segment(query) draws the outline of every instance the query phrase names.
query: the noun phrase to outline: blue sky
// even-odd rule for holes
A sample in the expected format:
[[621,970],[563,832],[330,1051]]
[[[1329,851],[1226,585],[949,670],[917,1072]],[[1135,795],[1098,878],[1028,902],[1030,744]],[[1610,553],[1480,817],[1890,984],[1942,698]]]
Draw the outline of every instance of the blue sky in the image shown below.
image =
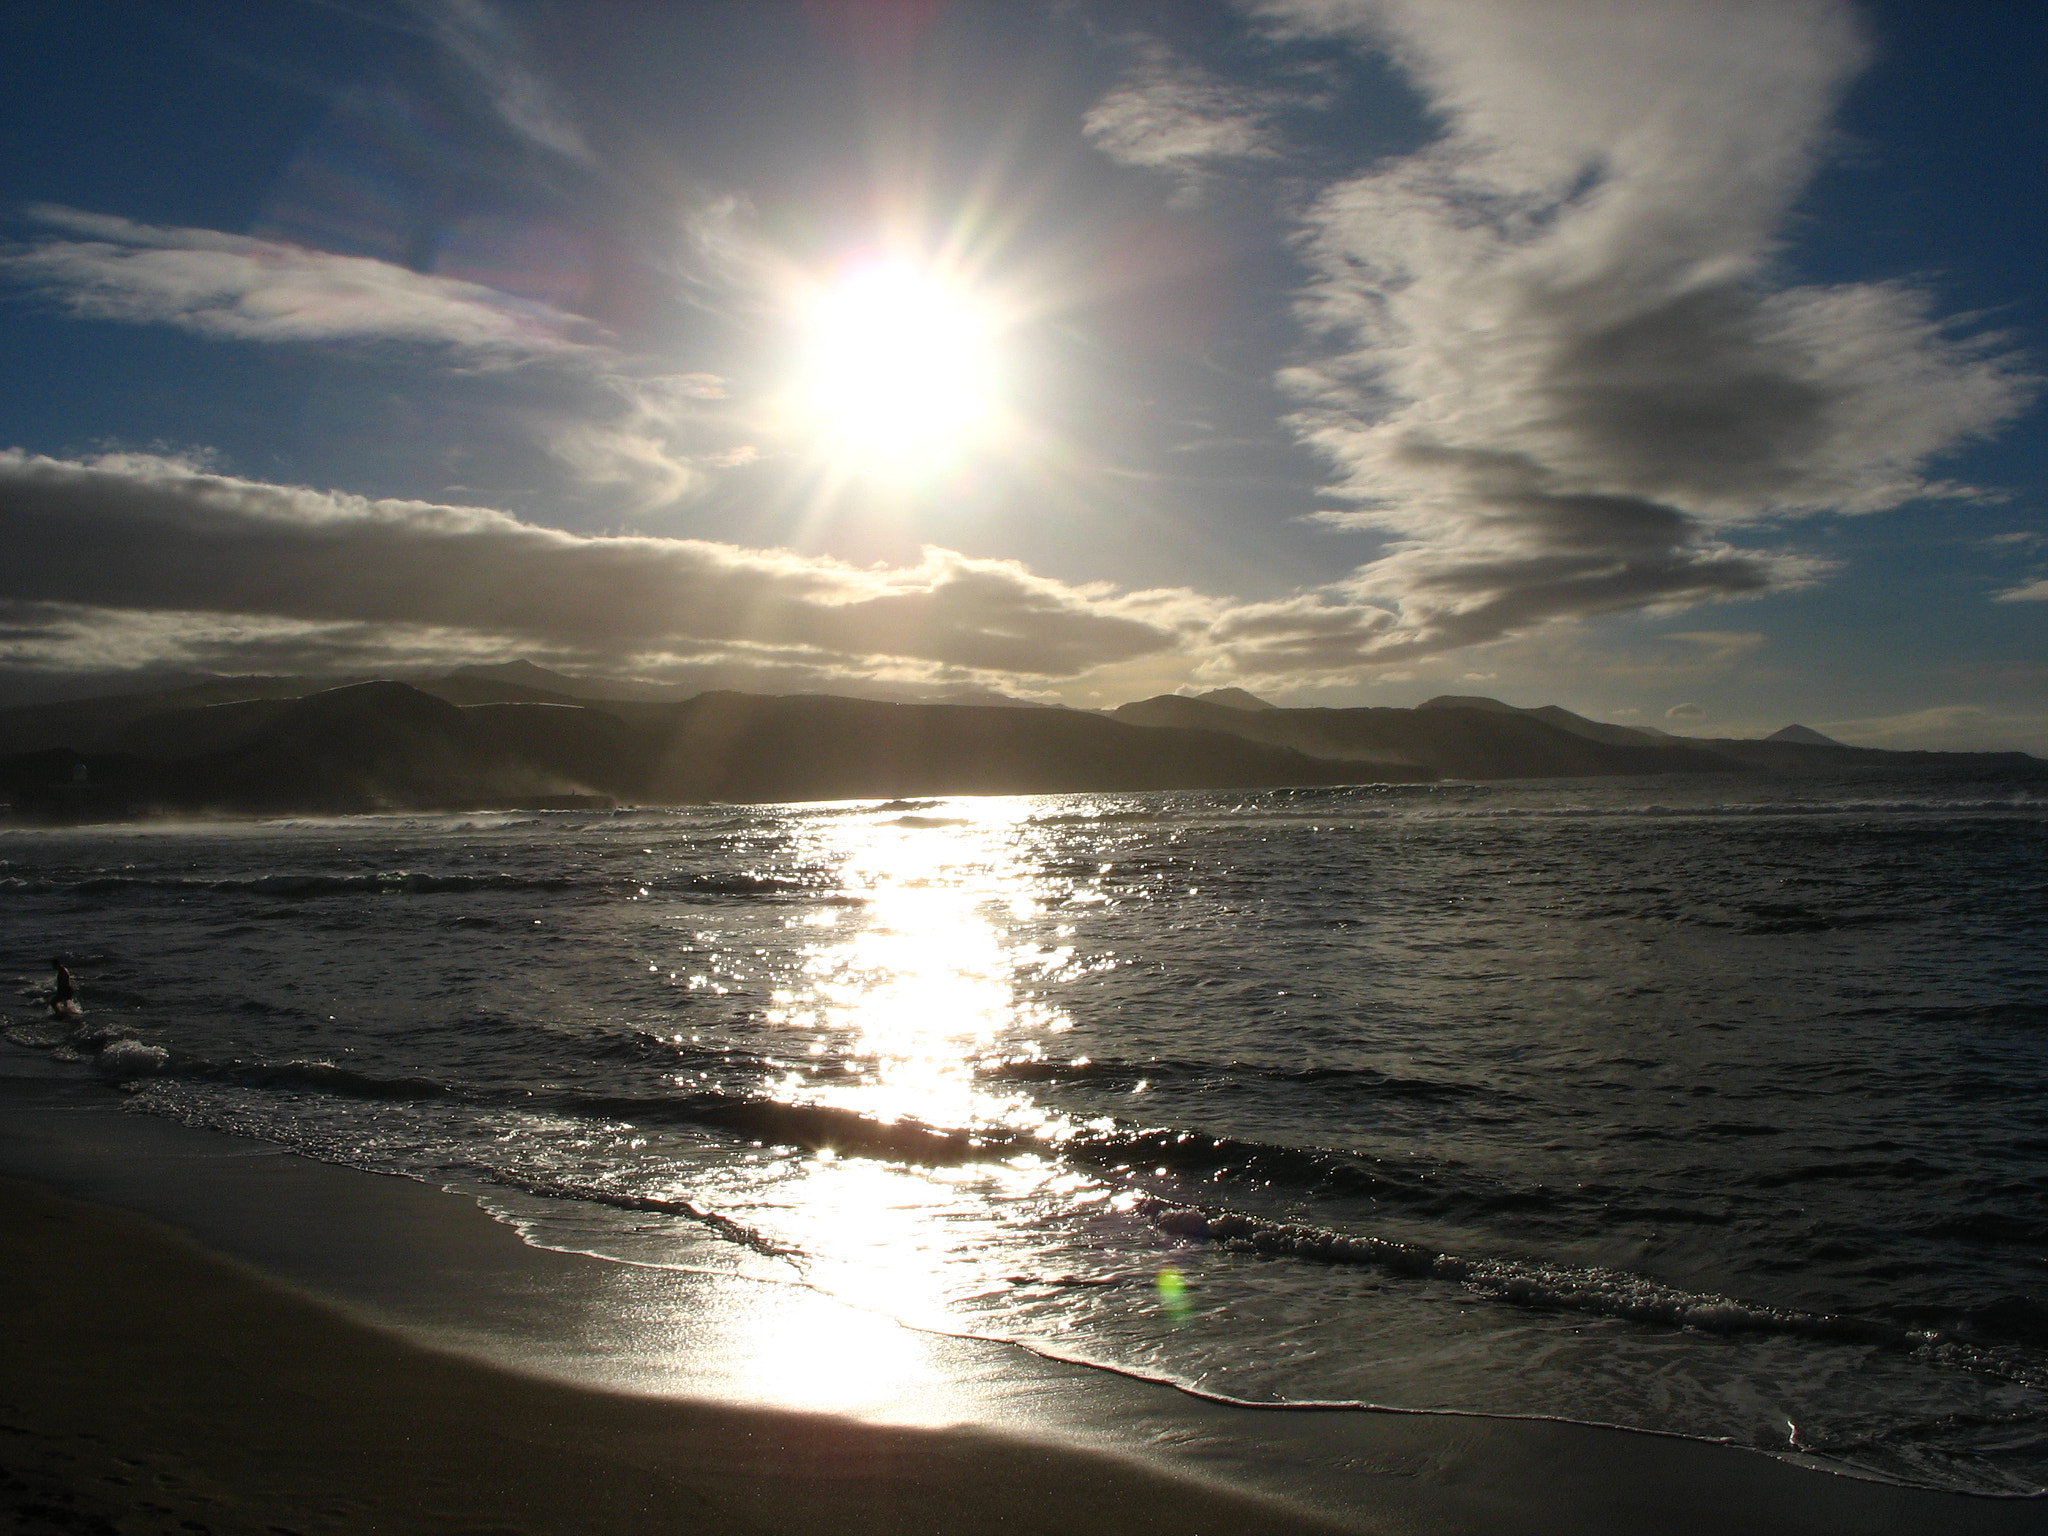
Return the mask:
[[0,516],[14,550],[0,594],[0,687],[17,695],[91,691],[129,673],[418,670],[507,657],[688,687],[1009,692],[1088,705],[1231,683],[1292,704],[1404,703],[1475,692],[1698,734],[1755,734],[1796,719],[1871,745],[2048,748],[2048,528],[2035,375],[2042,352],[2042,7],[1765,0],[1281,0],[1239,4],[864,0],[690,5],[284,0],[265,5],[15,5],[0,22],[6,100],[0,267]]

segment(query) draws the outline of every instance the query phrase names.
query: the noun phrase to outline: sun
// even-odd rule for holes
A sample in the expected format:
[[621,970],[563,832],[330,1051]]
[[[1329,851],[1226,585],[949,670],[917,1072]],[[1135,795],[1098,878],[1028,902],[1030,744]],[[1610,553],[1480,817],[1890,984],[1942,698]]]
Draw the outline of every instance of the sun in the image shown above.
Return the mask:
[[955,285],[907,260],[869,259],[850,266],[813,298],[808,315],[801,391],[807,412],[836,459],[903,471],[945,462],[972,444],[988,429],[995,407],[995,336],[989,316]]

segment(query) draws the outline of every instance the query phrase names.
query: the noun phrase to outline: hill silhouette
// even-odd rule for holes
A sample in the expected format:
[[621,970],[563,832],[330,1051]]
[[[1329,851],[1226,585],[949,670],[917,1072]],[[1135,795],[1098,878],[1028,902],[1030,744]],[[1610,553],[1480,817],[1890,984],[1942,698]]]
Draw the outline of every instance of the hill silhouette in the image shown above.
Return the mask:
[[1803,724],[1791,724],[1780,729],[1764,739],[1768,741],[1801,743],[1806,745],[1837,746],[1845,745]]
[[1416,709],[1380,708],[1243,710],[1174,694],[1120,706],[1113,715],[1136,724],[1217,730],[1334,759],[1373,764],[1391,773],[1485,779],[1731,771],[1730,760],[1696,747],[1643,740],[1641,744],[1599,740],[1495,701],[1434,700]]
[[1441,697],[1414,709],[1255,709],[1242,700],[1162,695],[1105,713],[1001,704],[901,703],[835,696],[711,692],[677,703],[573,696],[539,684],[555,675],[522,667],[468,670],[418,684],[374,679],[328,687],[307,678],[223,678],[175,691],[0,709],[0,791],[16,814],[72,821],[161,811],[247,814],[917,797],[959,794],[1228,789],[1368,782],[1970,765],[2035,770],[2042,765],[2024,754],[1906,753],[1778,737],[1760,741],[1682,738],[1587,720],[1555,706],[1524,710],[1489,699]]
[[1512,706],[1491,698],[1476,696],[1437,696],[1418,705],[1417,709],[1463,708],[1518,715],[1539,720],[1569,733],[1612,745],[1661,747],[1680,743],[1680,739],[1660,730],[1616,725],[1592,720],[1556,705],[1529,707]]
[[90,751],[63,744],[0,759],[0,787],[19,811],[58,819],[164,811],[275,813],[573,805],[626,800],[665,803],[1318,785],[1386,777],[1377,771],[1204,730],[1151,730],[1080,712],[987,706],[895,704],[833,697],[710,693],[679,704],[605,706],[524,700],[459,705],[404,683],[372,680],[291,699],[248,699],[130,718],[124,702]]

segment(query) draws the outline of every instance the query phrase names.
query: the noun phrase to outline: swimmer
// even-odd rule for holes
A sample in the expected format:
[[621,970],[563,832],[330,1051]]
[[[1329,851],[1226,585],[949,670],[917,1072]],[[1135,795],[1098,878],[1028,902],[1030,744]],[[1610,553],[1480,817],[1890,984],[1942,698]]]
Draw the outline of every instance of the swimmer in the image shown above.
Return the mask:
[[63,1018],[76,1016],[80,1011],[76,1003],[77,992],[73,977],[61,960],[53,957],[50,963],[55,971],[55,983],[50,1003],[52,1017]]

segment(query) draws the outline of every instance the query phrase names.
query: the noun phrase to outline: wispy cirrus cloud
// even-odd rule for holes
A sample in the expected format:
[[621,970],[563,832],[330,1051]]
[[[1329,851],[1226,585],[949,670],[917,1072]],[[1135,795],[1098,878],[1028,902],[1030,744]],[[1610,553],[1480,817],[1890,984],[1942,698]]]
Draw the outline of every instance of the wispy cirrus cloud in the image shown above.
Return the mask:
[[1083,131],[1096,149],[1120,164],[1188,176],[1221,163],[1270,159],[1277,155],[1277,140],[1269,121],[1272,103],[1263,95],[1228,85],[1194,64],[1176,57],[1159,44],[1148,41],[1138,46],[1136,62],[1119,84],[1094,105],[1084,117]]
[[567,160],[589,163],[595,160],[576,115],[566,98],[532,62],[525,39],[514,30],[501,10],[480,0],[415,0],[413,4],[449,57],[459,64],[483,94],[495,115],[518,136]]
[[1888,509],[1920,497],[1968,494],[1928,476],[1931,460],[2004,424],[2025,406],[2035,382],[2018,362],[1942,320],[1928,294],[1900,283],[1814,285],[1786,282],[1777,264],[1789,215],[1821,163],[1837,98],[1866,58],[1852,15],[1840,0],[1559,0],[1536,7],[1519,0],[1267,0],[1253,8],[1279,34],[1344,38],[1393,54],[1446,125],[1430,146],[1326,187],[1304,216],[1301,251],[1316,271],[1298,304],[1312,347],[1282,379],[1300,402],[1296,430],[1336,468],[1352,507],[1324,519],[1392,536],[1391,550],[1340,585],[1347,597],[1387,607],[1391,622],[1355,626],[1354,663],[1400,660],[1494,640],[1562,619],[1749,595],[1815,579],[1818,562],[1744,546],[1728,530],[1783,515]]
[[1993,600],[2003,602],[2048,601],[2048,578],[2040,578],[1996,593]]
[[475,282],[420,272],[390,262],[211,230],[163,226],[40,204],[25,215],[52,232],[0,252],[0,282],[11,282],[80,318],[179,329],[219,341],[282,346],[334,346],[403,353],[409,362],[477,374],[546,370],[552,377],[551,406],[512,409],[546,451],[586,486],[608,488],[627,512],[647,511],[689,495],[718,469],[750,460],[749,427],[725,404],[722,381],[707,373],[670,373],[620,351],[600,327],[582,317]]
[[62,207],[38,204],[24,211],[29,219],[57,233],[0,253],[0,277],[30,289],[81,318],[170,326],[215,339],[265,343],[378,342],[411,344],[446,350],[472,362],[507,362],[585,352],[602,342],[596,327],[578,317],[469,282],[412,271],[392,263],[204,229],[159,226]]

